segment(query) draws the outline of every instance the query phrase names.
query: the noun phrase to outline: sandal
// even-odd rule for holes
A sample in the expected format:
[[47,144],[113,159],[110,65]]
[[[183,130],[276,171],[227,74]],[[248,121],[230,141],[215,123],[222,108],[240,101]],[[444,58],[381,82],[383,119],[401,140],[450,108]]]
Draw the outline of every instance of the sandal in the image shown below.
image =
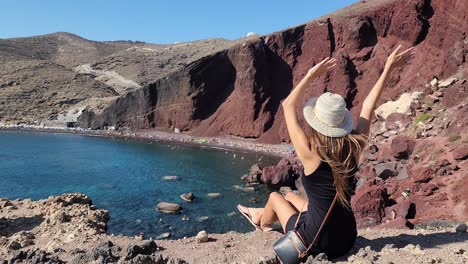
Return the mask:
[[[262,228],[257,224],[255,224],[251,218],[251,216],[250,212],[247,213],[241,210],[240,204],[236,206],[238,207],[237,208],[242,215],[254,226],[256,230],[262,230]],[[248,210],[248,208],[246,207],[244,208],[247,208],[247,212]]]

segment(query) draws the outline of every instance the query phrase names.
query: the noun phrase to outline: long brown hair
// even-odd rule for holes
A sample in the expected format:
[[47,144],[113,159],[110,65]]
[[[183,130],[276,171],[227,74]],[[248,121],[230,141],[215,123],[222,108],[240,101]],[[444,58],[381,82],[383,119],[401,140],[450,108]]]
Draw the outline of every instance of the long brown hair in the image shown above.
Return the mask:
[[322,162],[328,163],[332,170],[333,178],[338,198],[341,204],[349,208],[350,206],[347,195],[349,189],[350,177],[354,177],[357,170],[362,152],[367,142],[367,137],[363,135],[352,132],[352,133],[342,137],[330,137],[323,135],[312,129],[312,133],[310,139],[311,147],[318,155]]

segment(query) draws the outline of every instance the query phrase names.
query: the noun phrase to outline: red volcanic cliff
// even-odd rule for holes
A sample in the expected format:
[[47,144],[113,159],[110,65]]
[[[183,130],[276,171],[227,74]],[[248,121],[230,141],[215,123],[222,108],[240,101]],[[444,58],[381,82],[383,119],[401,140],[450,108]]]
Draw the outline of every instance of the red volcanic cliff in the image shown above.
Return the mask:
[[[382,102],[396,97],[404,91],[423,90],[424,84],[434,77],[443,78],[452,75],[461,68],[466,68],[468,19],[468,2],[464,0],[406,0],[390,1],[377,0],[361,2],[329,15],[299,26],[264,36],[247,38],[245,42],[199,59],[178,71],[119,98],[99,115],[86,111],[77,122],[82,126],[98,128],[107,125],[114,125],[118,127],[171,129],[176,128],[199,135],[213,136],[220,135],[234,135],[249,138],[257,138],[261,141],[275,143],[288,140],[280,103],[311,66],[328,55],[338,59],[337,66],[329,75],[316,82],[316,86],[310,88],[307,96],[315,96],[325,91],[331,91],[342,94],[353,112],[359,111],[360,105],[382,70],[387,56],[399,43],[406,47],[415,46],[416,56],[412,63],[393,75],[382,97]],[[455,95],[453,105],[458,100]]]

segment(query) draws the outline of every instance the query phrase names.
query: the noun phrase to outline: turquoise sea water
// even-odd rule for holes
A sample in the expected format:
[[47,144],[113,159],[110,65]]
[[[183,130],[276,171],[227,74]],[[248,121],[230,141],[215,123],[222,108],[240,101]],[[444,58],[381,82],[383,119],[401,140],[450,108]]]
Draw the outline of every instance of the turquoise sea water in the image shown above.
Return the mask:
[[[165,232],[171,232],[171,238],[191,236],[203,229],[210,233],[222,233],[232,230],[243,232],[254,229],[237,213],[236,204],[241,203],[256,206],[263,205],[270,190],[264,186],[252,193],[235,190],[232,185],[241,185],[240,176],[246,172],[252,164],[260,160],[265,165],[273,164],[276,159],[261,154],[243,153],[155,142],[151,144],[147,142],[66,134],[0,131],[0,197],[41,199],[54,195],[71,192],[81,192],[89,196],[98,208],[109,210],[111,218],[108,233],[134,235],[144,232],[147,237],[155,237]],[[184,209],[180,215],[167,215],[158,213],[154,208],[159,201],[176,202],[182,205]],[[180,199],[178,195],[192,191],[196,197],[193,203],[186,203]],[[160,178],[166,175],[178,175],[182,180],[168,182]],[[211,199],[205,196],[211,192],[220,192],[223,198]],[[188,217],[189,221],[180,221],[183,215]],[[256,203],[251,202],[252,197],[256,199]]]

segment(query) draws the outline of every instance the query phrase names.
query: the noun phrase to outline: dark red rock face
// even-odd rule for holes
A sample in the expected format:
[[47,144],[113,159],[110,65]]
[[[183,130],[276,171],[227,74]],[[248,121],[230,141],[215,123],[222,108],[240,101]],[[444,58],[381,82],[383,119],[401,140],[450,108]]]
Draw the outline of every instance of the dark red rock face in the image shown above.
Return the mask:
[[[258,139],[264,142],[276,143],[289,140],[280,103],[301,79],[310,67],[325,57],[330,55],[338,59],[336,68],[330,74],[317,81],[304,97],[316,96],[327,90],[342,94],[353,113],[357,113],[365,97],[378,78],[388,54],[400,43],[407,47],[415,45],[416,56],[412,63],[404,69],[393,74],[388,86],[383,92],[382,101],[395,97],[405,90],[423,90],[424,84],[434,76],[442,78],[454,73],[461,66],[466,64],[467,44],[465,40],[468,24],[468,2],[464,0],[399,0],[393,1],[370,1],[358,3],[343,10],[300,26],[257,38],[246,39],[244,43],[201,59],[189,65],[182,70],[150,84],[119,99],[99,115],[85,114],[79,119],[80,126],[97,128],[110,125],[138,128],[181,129],[197,135],[214,136],[226,134]],[[449,104],[457,99],[455,92],[453,98],[443,102]]]
[[366,227],[373,226],[380,223],[385,216],[386,191],[381,182],[378,179],[374,178],[367,181],[351,199],[351,203],[353,210],[355,216],[358,221],[357,222],[358,227]]
[[408,158],[411,154],[414,148],[415,144],[414,140],[406,136],[397,136],[392,140],[391,145],[391,149],[392,153],[391,153],[395,158],[404,159]]

